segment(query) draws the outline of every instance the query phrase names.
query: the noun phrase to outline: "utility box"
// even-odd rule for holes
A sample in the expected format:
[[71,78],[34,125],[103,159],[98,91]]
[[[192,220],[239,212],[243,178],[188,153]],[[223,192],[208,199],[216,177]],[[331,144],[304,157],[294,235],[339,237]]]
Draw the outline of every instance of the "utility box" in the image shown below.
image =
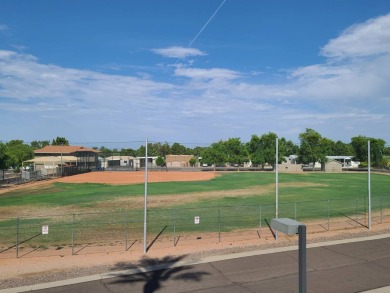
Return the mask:
[[298,234],[298,227],[305,224],[288,218],[276,218],[271,220],[271,228],[273,229],[281,232],[288,235],[293,235]]

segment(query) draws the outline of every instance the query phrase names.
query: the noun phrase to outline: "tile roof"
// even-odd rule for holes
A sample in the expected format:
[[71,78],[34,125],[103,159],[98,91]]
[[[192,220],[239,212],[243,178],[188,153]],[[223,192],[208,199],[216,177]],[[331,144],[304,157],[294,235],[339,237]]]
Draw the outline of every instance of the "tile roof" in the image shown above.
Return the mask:
[[35,154],[50,153],[66,154],[67,153],[81,152],[85,151],[86,152],[93,152],[98,153],[98,151],[90,148],[86,148],[81,146],[63,146],[59,145],[61,146],[46,146],[40,149],[35,150],[34,152]]

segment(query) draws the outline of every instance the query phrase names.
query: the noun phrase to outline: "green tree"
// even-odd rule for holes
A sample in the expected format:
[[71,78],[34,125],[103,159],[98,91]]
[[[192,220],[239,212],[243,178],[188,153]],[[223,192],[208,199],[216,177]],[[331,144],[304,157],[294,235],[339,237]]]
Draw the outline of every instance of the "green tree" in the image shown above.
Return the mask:
[[131,148],[123,148],[120,150],[120,154],[126,156],[135,156],[136,152],[136,151]]
[[102,146],[99,149],[100,155],[101,157],[106,158],[112,155],[112,150],[109,149],[109,148]]
[[291,155],[297,155],[299,152],[299,146],[295,144],[290,140],[287,141],[283,136],[279,141],[279,146],[280,154],[287,157]]
[[[270,164],[274,166],[276,157],[276,143],[277,135],[271,132],[267,134],[263,134],[260,138],[256,135],[252,135],[250,142],[247,145],[248,150],[251,160],[252,164],[257,165],[261,165],[263,170],[266,164]],[[282,154],[283,149],[279,148],[278,153],[279,163],[283,161]]]
[[54,139],[53,138],[51,145],[62,145],[67,146],[69,145],[69,141],[64,137],[58,137]]
[[327,159],[326,158],[329,142],[327,139],[323,139],[321,135],[317,132],[312,129],[306,129],[306,132],[300,134],[299,137],[301,145],[300,144],[299,158],[302,163],[306,164],[313,163],[313,170],[314,168],[315,162],[325,163]]
[[378,167],[382,165],[383,161],[383,154],[385,150],[385,141],[381,139],[370,138],[363,136],[359,136],[351,138],[351,144],[355,152],[355,158],[359,161],[364,162],[368,162],[368,141],[370,141],[370,154],[371,164]]
[[29,159],[33,158],[33,150],[31,146],[26,144],[24,144],[23,140],[10,140],[6,145],[6,152],[8,156],[9,160],[9,165],[14,168],[18,170],[22,165],[22,162]]
[[222,140],[218,141],[220,142],[214,143],[203,152],[202,157],[202,162],[207,164],[210,165],[221,166],[225,166],[226,160],[226,149],[223,141]]
[[164,157],[163,159],[160,155],[156,160],[156,165],[161,167],[164,166],[165,166],[165,162]]
[[226,153],[226,162],[230,164],[231,165],[238,164],[242,164],[246,161],[248,161],[248,156],[247,151],[244,144],[240,141],[240,138],[229,138],[227,141],[223,142]]
[[193,157],[193,159],[192,157],[189,161],[190,166],[194,167],[196,165],[197,161],[197,159]]
[[7,148],[5,144],[0,141],[0,170],[2,170],[2,175],[3,181],[5,176],[4,177],[5,170],[6,170],[10,167],[8,154],[7,153]]
[[354,151],[351,145],[352,144],[348,144],[341,142],[339,139],[334,145],[333,153],[331,155],[337,155],[341,156],[344,155],[348,156],[352,156],[354,155]]
[[50,145],[50,141],[48,140],[45,140],[41,141],[32,141],[30,144],[34,151],[35,150],[40,149],[46,146]]
[[184,155],[188,154],[187,149],[185,146],[175,142],[171,147],[171,151],[170,149],[171,154],[176,155]]

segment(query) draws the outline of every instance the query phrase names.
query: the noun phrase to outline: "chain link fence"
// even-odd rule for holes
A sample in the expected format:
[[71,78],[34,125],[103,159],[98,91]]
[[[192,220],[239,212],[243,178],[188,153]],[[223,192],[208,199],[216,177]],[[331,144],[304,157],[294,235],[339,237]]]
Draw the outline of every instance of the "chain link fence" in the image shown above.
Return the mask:
[[[119,210],[111,212],[101,212],[58,215],[47,215],[39,217],[0,218],[0,258],[23,257],[45,255],[49,252],[53,254],[78,254],[87,253],[92,247],[95,253],[98,247],[103,251],[113,251],[142,250],[143,244],[144,218],[143,210]],[[210,242],[217,243],[222,241],[226,238],[244,239],[254,239],[264,237],[272,237],[272,232],[269,227],[270,220],[275,217],[275,204],[263,204],[255,206],[216,206],[191,208],[149,209],[147,215],[147,244],[148,250],[159,243],[173,246],[191,244],[200,239]],[[337,199],[316,201],[306,201],[283,203],[279,203],[279,217],[290,218],[306,223],[308,227],[308,233],[312,233],[368,226],[368,202],[367,197],[349,197]],[[372,197],[372,221],[373,225],[379,224],[390,221],[390,195]]]

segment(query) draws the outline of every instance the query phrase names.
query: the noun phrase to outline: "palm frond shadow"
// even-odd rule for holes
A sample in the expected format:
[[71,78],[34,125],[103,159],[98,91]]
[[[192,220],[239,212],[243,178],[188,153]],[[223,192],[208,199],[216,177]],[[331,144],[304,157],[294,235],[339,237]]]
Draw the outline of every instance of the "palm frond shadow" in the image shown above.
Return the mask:
[[143,290],[144,293],[149,293],[154,292],[160,288],[161,288],[163,282],[170,280],[181,280],[198,282],[202,280],[203,276],[210,274],[206,272],[196,271],[192,271],[193,267],[191,266],[177,266],[177,263],[184,259],[186,255],[174,257],[168,256],[161,258],[150,258],[146,257],[141,260],[137,266],[133,264],[128,264],[121,262],[116,264],[113,269],[122,269],[127,268],[143,270],[151,267],[155,268],[151,271],[132,274],[123,274],[110,283],[113,284],[117,284],[143,282],[144,283]]

